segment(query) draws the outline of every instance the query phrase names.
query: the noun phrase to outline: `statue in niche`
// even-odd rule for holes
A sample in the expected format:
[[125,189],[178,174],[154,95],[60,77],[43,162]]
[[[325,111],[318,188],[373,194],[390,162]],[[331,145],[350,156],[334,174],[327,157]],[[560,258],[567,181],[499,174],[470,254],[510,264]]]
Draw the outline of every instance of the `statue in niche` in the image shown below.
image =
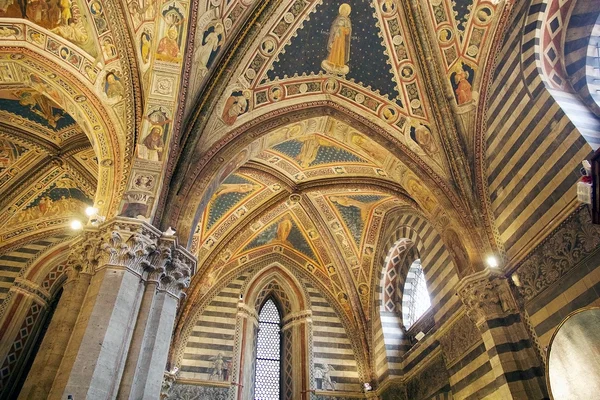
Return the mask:
[[223,355],[220,351],[216,356],[208,359],[213,362],[212,371],[210,376],[210,380],[224,381],[228,381],[229,379],[230,361],[224,358],[223,359]]
[[335,370],[333,367],[326,363],[322,363],[322,367],[315,367],[314,374],[317,386],[317,389],[324,390],[336,390],[336,382],[331,379],[330,372]]
[[350,4],[344,3],[339,7],[339,13],[331,26],[329,38],[327,46],[328,52],[328,58],[321,63],[322,68],[329,73],[340,75],[346,75],[349,71],[349,66],[345,64],[349,63],[351,35],[352,31],[351,22],[349,16],[351,9]]

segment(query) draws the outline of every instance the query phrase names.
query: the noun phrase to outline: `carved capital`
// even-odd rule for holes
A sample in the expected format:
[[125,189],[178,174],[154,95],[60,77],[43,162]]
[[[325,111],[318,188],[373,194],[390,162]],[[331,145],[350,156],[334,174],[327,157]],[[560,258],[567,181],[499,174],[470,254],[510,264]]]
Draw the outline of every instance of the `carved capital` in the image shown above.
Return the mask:
[[160,279],[166,271],[167,264],[173,260],[173,249],[169,243],[159,242],[158,247],[151,255],[149,258],[149,262],[145,266],[145,270],[147,273],[147,281],[152,282],[160,283]]
[[71,246],[71,250],[66,263],[67,267],[66,273],[69,281],[71,281],[79,279],[80,274],[93,274],[98,262],[98,246],[100,242],[100,238],[96,230],[86,230],[78,240]]
[[126,268],[142,276],[143,273],[149,263],[149,256],[155,252],[157,248],[157,242],[161,234],[157,229],[141,221],[125,219],[116,219],[99,227],[99,235],[101,239],[99,244],[98,269],[107,266],[116,266]]
[[163,290],[178,298],[183,295],[183,290],[189,286],[192,277],[195,272],[196,266],[196,260],[194,256],[181,246],[179,246],[174,238],[166,238],[161,241],[159,248],[161,251],[160,259],[157,265],[159,269],[164,269],[159,279],[159,290]]
[[462,301],[466,308],[467,315],[478,325],[490,319],[504,316],[512,312],[518,312],[517,304],[513,296],[508,280],[497,273],[487,269],[465,277],[458,285],[457,291]]

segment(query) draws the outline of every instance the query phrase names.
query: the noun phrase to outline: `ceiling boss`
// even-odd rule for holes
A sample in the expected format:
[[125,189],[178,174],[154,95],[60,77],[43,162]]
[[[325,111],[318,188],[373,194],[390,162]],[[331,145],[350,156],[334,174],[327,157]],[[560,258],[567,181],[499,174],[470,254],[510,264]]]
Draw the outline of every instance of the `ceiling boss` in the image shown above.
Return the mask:
[[321,63],[322,68],[327,72],[338,75],[346,75],[349,71],[348,63],[350,54],[350,44],[352,31],[351,22],[349,16],[351,9],[350,4],[344,3],[339,8],[339,13],[331,26],[329,38],[327,46],[328,52],[328,58]]

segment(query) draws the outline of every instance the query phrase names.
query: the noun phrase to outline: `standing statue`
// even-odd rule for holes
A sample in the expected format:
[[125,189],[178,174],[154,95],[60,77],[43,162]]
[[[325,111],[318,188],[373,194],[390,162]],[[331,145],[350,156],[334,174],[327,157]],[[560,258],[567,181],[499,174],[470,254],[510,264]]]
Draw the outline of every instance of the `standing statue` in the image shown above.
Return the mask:
[[339,13],[331,26],[329,38],[327,46],[328,51],[328,55],[327,59],[323,61],[321,65],[324,70],[330,73],[340,75],[346,75],[349,71],[349,66],[345,64],[349,63],[350,49],[350,44],[352,31],[351,22],[349,16],[351,9],[350,4],[344,3],[339,8]]
[[210,376],[210,380],[224,381],[226,376],[227,361],[223,357],[222,353],[220,351],[216,357],[209,358],[213,363],[213,367],[212,372]]

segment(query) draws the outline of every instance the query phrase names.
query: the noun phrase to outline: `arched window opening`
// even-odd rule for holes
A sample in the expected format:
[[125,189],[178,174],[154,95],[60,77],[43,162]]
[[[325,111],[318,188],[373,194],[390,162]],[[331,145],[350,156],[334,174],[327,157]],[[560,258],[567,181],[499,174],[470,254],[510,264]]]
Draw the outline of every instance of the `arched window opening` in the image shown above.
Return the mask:
[[409,269],[405,283],[402,302],[403,318],[404,326],[408,329],[428,310],[431,304],[420,259],[416,259],[412,264]]
[[255,389],[255,400],[280,400],[281,346],[281,315],[279,310],[273,299],[269,298],[264,304],[259,314],[259,328],[257,338]]

